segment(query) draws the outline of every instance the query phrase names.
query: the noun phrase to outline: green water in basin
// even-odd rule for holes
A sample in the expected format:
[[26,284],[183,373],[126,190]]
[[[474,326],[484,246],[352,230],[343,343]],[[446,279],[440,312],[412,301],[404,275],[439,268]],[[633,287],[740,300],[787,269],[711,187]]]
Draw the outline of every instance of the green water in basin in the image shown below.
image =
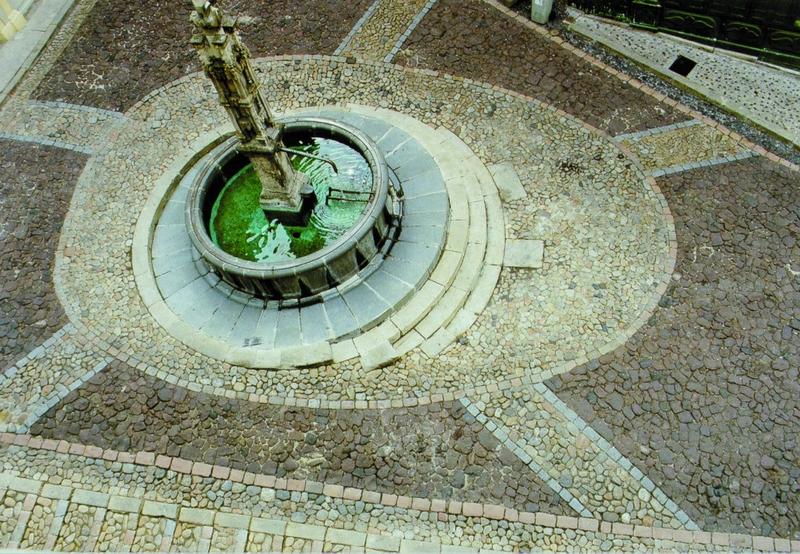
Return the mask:
[[268,221],[259,205],[261,185],[252,165],[246,166],[226,183],[212,207],[209,224],[209,230],[212,241],[227,253],[245,260],[271,262],[297,258],[313,253],[334,242],[358,222],[366,207],[372,191],[372,172],[366,160],[359,152],[348,145],[332,139],[320,137],[311,137],[300,142],[287,145],[291,148],[304,151],[331,160],[337,165],[338,173],[326,162],[294,155],[289,156],[295,169],[309,176],[318,203],[305,227],[285,226],[276,221]]

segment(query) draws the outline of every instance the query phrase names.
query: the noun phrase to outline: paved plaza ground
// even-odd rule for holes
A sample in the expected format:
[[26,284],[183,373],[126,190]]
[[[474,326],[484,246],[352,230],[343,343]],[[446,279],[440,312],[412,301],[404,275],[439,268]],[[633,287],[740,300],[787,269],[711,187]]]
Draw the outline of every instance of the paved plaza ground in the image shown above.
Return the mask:
[[[430,147],[451,196],[444,251],[425,285],[407,303],[426,307],[404,326],[407,309],[387,304],[386,321],[352,339],[317,343],[299,310],[294,317],[301,348],[287,348],[277,336],[255,350],[272,367],[256,369],[235,356],[253,344],[234,344],[235,328],[225,334],[231,349],[214,353],[208,323],[187,321],[173,328],[142,286],[141,251],[152,274],[147,214],[154,194],[201,142],[229,124],[190,44],[189,6],[161,0],[76,0],[29,69],[0,106],[0,387],[0,548],[82,551],[279,551],[392,552],[531,551],[800,551],[800,172],[794,147],[707,104],[558,28],[541,27],[492,0],[235,0],[221,5],[236,15],[267,99],[278,114],[327,110],[365,125],[384,117]],[[516,245],[543,247],[537,264],[521,263]]]

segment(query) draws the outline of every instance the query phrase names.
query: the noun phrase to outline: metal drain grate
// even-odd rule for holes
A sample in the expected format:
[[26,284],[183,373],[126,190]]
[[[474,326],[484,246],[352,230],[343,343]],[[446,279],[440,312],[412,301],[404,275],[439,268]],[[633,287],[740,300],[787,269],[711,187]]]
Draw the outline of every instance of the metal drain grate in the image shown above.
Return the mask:
[[678,55],[674,62],[670,65],[669,70],[685,77],[693,70],[696,65],[695,61],[681,55]]

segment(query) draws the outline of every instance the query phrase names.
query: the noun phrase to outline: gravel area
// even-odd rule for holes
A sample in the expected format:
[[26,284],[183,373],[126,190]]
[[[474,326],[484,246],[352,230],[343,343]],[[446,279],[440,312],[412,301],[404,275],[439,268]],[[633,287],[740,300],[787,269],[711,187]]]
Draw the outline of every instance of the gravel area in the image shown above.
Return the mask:
[[571,510],[511,453],[477,422],[464,420],[464,408],[457,402],[388,410],[333,410],[295,409],[257,404],[192,392],[146,376],[124,364],[117,362],[74,391],[36,423],[31,432],[47,437],[133,452],[143,450],[280,477],[308,479],[402,495],[504,504],[521,510],[567,513]]
[[71,151],[12,141],[0,140],[0,149],[3,153],[0,163],[0,208],[3,214],[0,220],[0,367],[4,368],[45,340],[67,322],[64,313],[55,293],[52,280],[54,256],[63,219],[66,213],[73,188],[86,159],[84,155]]
[[[189,22],[190,6],[181,4],[179,8],[166,0],[144,0],[137,2],[124,2],[120,0],[99,0],[34,94],[37,99],[54,100],[124,111],[152,90],[186,74],[200,69],[196,54],[189,44],[192,28]],[[255,57],[283,54],[329,54],[333,52],[369,4],[369,0],[357,0],[345,3],[334,3],[323,0],[305,0],[299,3],[288,0],[274,0],[266,4],[258,0],[239,0],[226,3],[227,13],[238,15],[243,40]]]
[[568,52],[535,32],[519,24],[480,0],[440,0],[410,36],[395,62],[414,67],[434,69],[505,87],[549,103],[613,135],[666,125],[685,120],[686,116],[657,101]]
[[548,382],[569,405],[643,469],[672,498],[705,530],[732,530],[797,537],[800,532],[800,446],[796,437],[800,419],[798,372],[800,353],[798,308],[800,297],[799,256],[800,208],[796,192],[799,182],[797,174],[762,159],[754,159],[675,175],[658,180],[674,212],[679,245],[678,262],[672,284],[651,320],[621,349]]

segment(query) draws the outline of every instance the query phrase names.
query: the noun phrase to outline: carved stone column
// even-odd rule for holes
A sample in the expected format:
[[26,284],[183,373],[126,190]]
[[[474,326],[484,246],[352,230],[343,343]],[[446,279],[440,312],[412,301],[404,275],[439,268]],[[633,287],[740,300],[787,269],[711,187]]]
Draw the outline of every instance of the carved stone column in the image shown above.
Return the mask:
[[240,40],[235,27],[235,20],[220,13],[213,0],[193,0],[195,10],[190,17],[198,32],[192,36],[191,43],[198,51],[206,74],[212,81],[218,93],[220,101],[227,111],[236,128],[241,144],[239,150],[249,157],[262,184],[260,202],[268,217],[277,216],[282,212],[306,211],[313,195],[307,176],[294,170],[286,153],[282,151],[282,126],[274,121],[267,105],[260,92],[260,85],[253,70],[248,49]]

